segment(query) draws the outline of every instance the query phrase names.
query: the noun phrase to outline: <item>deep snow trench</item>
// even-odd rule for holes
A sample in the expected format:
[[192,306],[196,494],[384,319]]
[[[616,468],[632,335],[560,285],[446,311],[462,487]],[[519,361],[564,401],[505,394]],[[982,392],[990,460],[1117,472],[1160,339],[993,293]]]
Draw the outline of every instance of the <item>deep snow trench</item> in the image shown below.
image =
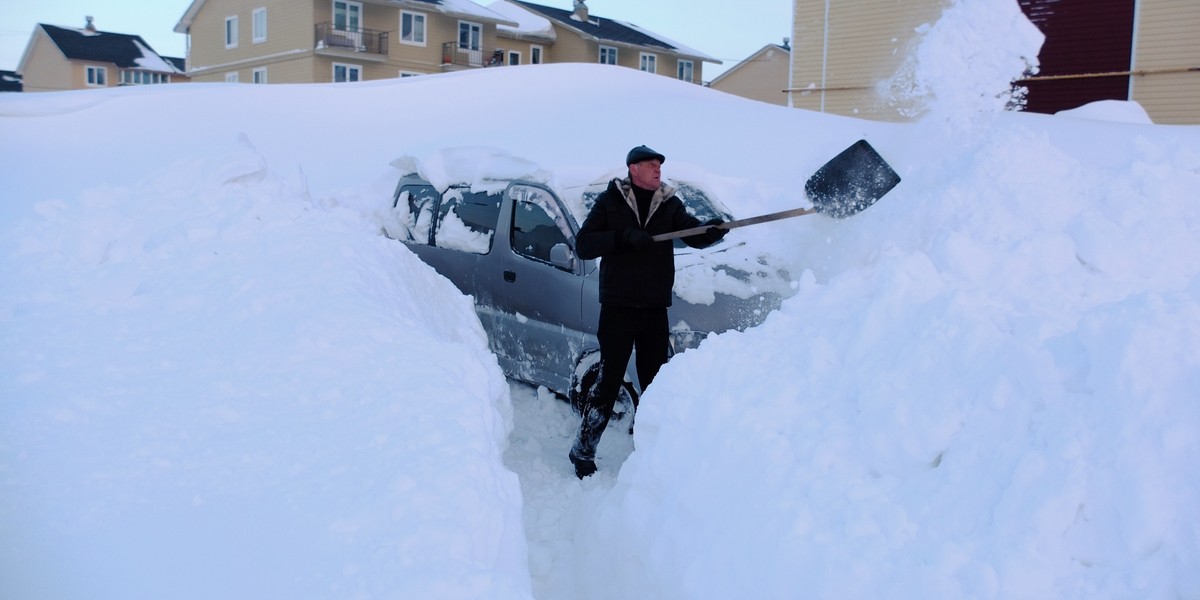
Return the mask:
[[613,419],[601,440],[597,454],[598,473],[580,482],[567,458],[580,419],[568,404],[544,388],[538,388],[509,379],[513,410],[513,428],[504,457],[505,465],[518,475],[524,500],[523,517],[529,552],[529,564],[535,597],[541,600],[568,600],[575,597],[574,556],[574,532],[579,521],[587,518],[582,501],[585,494],[602,493],[614,485],[621,466],[634,448],[633,438],[627,431],[627,421]]

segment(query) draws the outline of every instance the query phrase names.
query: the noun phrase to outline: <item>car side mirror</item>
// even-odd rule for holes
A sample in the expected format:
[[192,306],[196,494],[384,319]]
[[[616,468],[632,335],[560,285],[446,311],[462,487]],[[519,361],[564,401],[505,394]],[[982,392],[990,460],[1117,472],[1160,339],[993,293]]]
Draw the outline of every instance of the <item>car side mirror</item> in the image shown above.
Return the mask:
[[575,266],[575,258],[569,247],[564,243],[558,243],[550,248],[550,261],[552,265],[565,270],[573,271]]

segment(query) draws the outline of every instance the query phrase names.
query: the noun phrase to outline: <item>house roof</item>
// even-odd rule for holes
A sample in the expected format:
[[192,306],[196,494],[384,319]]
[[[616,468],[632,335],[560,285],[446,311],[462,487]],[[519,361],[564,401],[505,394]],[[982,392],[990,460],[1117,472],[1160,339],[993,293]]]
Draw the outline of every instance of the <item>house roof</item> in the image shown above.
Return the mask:
[[756,61],[769,50],[777,50],[790,56],[791,50],[790,45],[784,45],[768,43],[745,59],[739,62],[714,78],[708,85],[712,85],[717,83],[728,75],[736,72],[748,64]]
[[126,68],[168,73],[176,73],[181,71],[157,54],[140,36],[83,29],[58,27],[53,25],[39,24],[42,29],[68,60],[90,61],[115,64],[119,68]]
[[22,77],[14,71],[0,70],[0,92],[19,92],[23,91],[23,86]]
[[603,42],[657,49],[720,64],[720,61],[627,22],[596,16],[589,12],[587,23],[574,19],[574,11],[544,6],[521,0],[509,0],[511,3],[543,16],[556,24],[578,32],[582,35]]

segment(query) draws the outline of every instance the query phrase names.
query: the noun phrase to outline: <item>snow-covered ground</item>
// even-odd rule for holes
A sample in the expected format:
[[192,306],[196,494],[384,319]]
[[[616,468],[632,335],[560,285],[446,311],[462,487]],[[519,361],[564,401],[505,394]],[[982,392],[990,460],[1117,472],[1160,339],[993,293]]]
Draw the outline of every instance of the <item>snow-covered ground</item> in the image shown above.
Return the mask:
[[[1056,116],[1003,113],[1000,93],[1041,41],[1006,3],[961,2],[940,21],[890,88],[929,110],[914,124],[877,123],[769,106],[628,69],[583,64],[516,67],[348,85],[270,86],[195,84],[0,97],[0,528],[0,598],[70,598],[1200,598],[1200,128],[1149,124],[1137,105],[1106,102]],[[794,261],[797,294],[758,328],[716,336],[668,363],[643,399],[635,437],[616,423],[601,443],[598,475],[579,482],[565,459],[575,418],[553,395],[503,378],[466,297],[382,232],[400,157],[428,157],[447,147],[478,146],[526,159],[555,176],[565,196],[618,167],[628,148],[644,143],[666,154],[665,175],[687,174],[741,217],[802,205],[802,182],[822,163],[860,137],[872,142],[905,179],[889,196],[852,219],[808,217],[731,231]]]

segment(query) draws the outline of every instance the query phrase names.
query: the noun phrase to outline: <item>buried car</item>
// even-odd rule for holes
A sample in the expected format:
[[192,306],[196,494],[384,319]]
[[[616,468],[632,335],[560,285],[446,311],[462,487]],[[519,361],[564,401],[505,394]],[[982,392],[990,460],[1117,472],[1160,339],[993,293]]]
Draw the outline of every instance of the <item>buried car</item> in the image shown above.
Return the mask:
[[[445,149],[423,163],[407,158],[393,164],[403,171],[393,194],[392,212],[385,228],[388,235],[405,243],[417,256],[474,299],[478,315],[502,370],[510,377],[547,388],[578,406],[598,371],[599,260],[581,260],[575,252],[575,236],[586,213],[609,179],[595,182],[571,199],[556,189],[553,177],[530,162],[485,149]],[[724,240],[701,251],[685,247],[677,239],[675,295],[669,311],[671,355],[697,346],[707,335],[757,325],[795,290],[781,262],[742,243]],[[666,179],[691,213],[702,220],[714,217],[732,220],[728,210],[693,183]],[[628,368],[619,413],[629,409],[641,391],[633,368]]]

